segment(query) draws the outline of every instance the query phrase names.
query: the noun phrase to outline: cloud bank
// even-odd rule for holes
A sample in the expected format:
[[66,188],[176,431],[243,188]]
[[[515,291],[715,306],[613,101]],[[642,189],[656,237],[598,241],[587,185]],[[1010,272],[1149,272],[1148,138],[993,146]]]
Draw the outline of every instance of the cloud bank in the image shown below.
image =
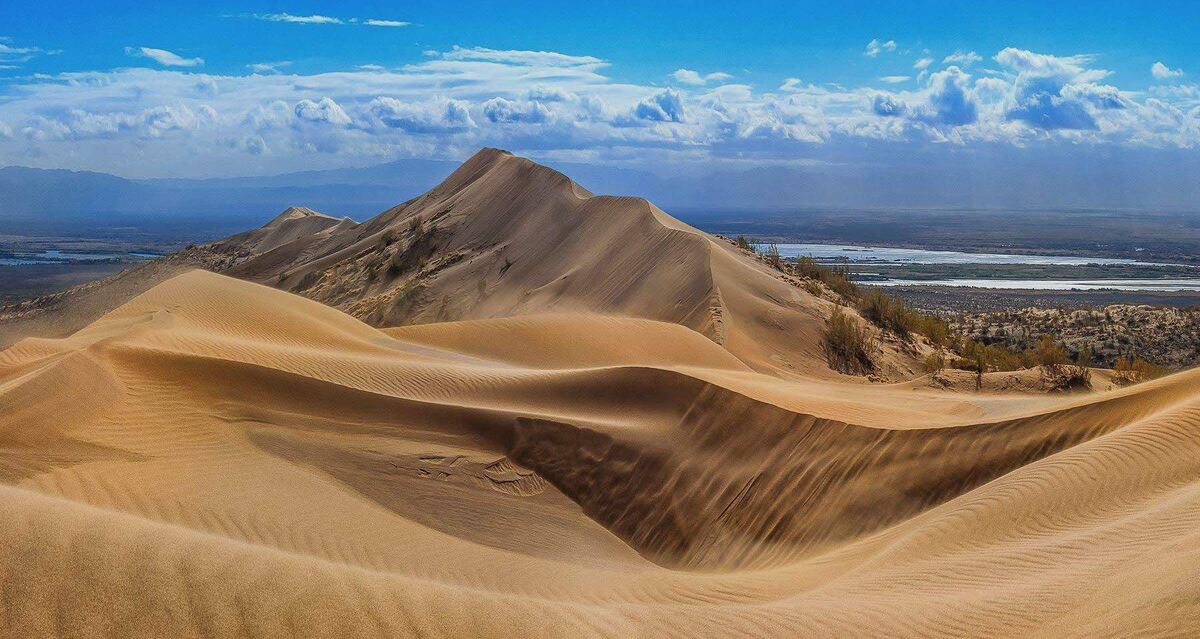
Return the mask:
[[[1172,81],[1141,92],[1121,90],[1092,55],[1060,56],[1007,47],[991,55],[989,69],[974,71],[984,57],[974,52],[955,52],[940,65],[928,54],[917,61],[918,76],[883,76],[879,86],[819,86],[791,77],[778,86],[758,88],[718,71],[675,70],[668,87],[614,80],[607,60],[584,54],[455,46],[396,69],[375,65],[327,73],[297,74],[287,61],[250,63],[244,76],[199,73],[204,59],[147,47],[129,48],[130,55],[153,62],[153,66],[23,77],[10,82],[0,103],[0,163],[120,170],[123,161],[131,175],[153,169],[185,174],[265,172],[312,166],[315,153],[323,165],[357,165],[399,157],[461,157],[487,144],[564,160],[654,165],[667,161],[726,162],[793,162],[865,148],[894,149],[897,162],[917,148],[1027,147],[1193,149],[1200,143],[1200,89],[1180,81],[1181,70],[1166,68]],[[894,52],[895,42],[874,40],[866,51]],[[328,18],[273,13],[282,21]]]

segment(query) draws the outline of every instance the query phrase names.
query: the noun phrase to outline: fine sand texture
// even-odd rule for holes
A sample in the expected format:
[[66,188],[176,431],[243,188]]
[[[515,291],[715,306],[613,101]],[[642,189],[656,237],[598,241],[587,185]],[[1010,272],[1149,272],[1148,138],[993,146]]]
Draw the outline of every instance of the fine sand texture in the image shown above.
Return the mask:
[[[819,355],[819,335],[830,304],[787,285],[756,262],[636,201],[589,197],[572,186],[521,194],[531,181],[559,179],[514,156],[488,151],[428,195],[363,225],[293,209],[211,263],[235,277],[195,270],[139,280],[138,291],[67,337],[24,337],[0,356],[0,637],[332,637],[1195,636],[1200,625],[1200,370],[1103,393],[1056,395],[950,392],[925,383],[869,384],[836,376]],[[527,229],[523,213],[546,208]],[[513,198],[527,198],[519,211],[502,205]],[[895,349],[897,371],[911,357]]]

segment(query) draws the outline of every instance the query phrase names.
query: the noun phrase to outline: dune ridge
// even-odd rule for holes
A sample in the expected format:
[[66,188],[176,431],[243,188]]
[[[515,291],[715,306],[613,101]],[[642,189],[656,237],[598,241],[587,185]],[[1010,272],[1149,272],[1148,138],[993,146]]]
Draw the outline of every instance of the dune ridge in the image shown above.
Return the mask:
[[[0,347],[26,336],[65,336],[154,285],[196,267],[290,291],[334,307],[378,327],[561,313],[580,313],[639,318],[680,324],[709,338],[755,370],[789,377],[846,379],[828,366],[822,344],[825,326],[836,305],[784,280],[782,274],[725,242],[678,221],[642,198],[594,195],[562,173],[499,149],[482,149],[432,190],[362,223],[336,219],[302,207],[290,207],[262,228],[189,249],[105,280],[0,313]],[[879,345],[877,379],[908,380],[920,374],[921,348],[883,334]]]
[[[726,636],[801,635],[1016,636],[1186,635],[1200,626],[1200,594],[1194,580],[1200,503],[1200,372],[1191,371],[1105,394],[1044,397],[954,395],[903,385],[847,384],[822,372],[804,379],[737,344],[748,306],[730,302],[724,341],[674,318],[582,311],[562,303],[572,291],[514,314],[378,329],[336,309],[287,292],[201,270],[160,282],[66,339],[27,338],[0,353],[0,527],[0,632],[30,636],[449,636]],[[286,217],[318,227],[261,255],[348,224],[296,210]],[[477,167],[451,180],[469,182],[493,169]],[[754,268],[733,256],[732,273]],[[714,247],[704,259],[726,260]]]

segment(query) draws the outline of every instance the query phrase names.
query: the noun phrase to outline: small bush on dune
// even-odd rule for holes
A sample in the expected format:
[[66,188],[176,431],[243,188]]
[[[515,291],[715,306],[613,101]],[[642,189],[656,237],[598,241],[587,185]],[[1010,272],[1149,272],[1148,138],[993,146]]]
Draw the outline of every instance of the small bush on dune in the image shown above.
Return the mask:
[[1066,351],[1060,346],[1049,336],[1044,335],[1039,340],[1037,344],[1034,348],[1033,355],[1034,362],[1038,365],[1054,370],[1066,364],[1068,360]]
[[1000,371],[1011,371],[1027,368],[1032,365],[1025,355],[995,344],[984,344],[974,340],[964,338],[956,348],[963,356],[953,361],[953,367],[963,370],[980,371],[986,372],[991,370]]
[[858,298],[859,294],[858,287],[850,280],[848,268],[841,266],[828,266],[819,264],[811,257],[804,256],[797,259],[794,266],[794,272],[799,276],[808,280],[818,281],[846,299],[853,300]]
[[901,298],[886,294],[881,291],[873,290],[862,297],[859,303],[859,309],[863,316],[881,327],[889,329],[902,337],[906,337],[917,329],[920,320],[917,313],[906,304]]
[[928,373],[935,373],[946,367],[946,360],[943,354],[939,349],[927,355],[923,361],[923,368]]
[[778,270],[783,270],[783,263],[776,243],[773,242],[768,245],[763,254],[763,256],[766,262]]
[[830,273],[833,269],[827,266],[819,264],[811,257],[807,256],[802,256],[797,259],[795,263],[795,270],[798,275],[805,278],[823,281],[829,277]]
[[940,348],[949,344],[950,340],[950,330],[948,322],[932,315],[917,314],[915,332],[924,336],[935,346]]
[[1163,376],[1170,372],[1167,368],[1152,363],[1144,359],[1131,357],[1119,359],[1114,368],[1115,373],[1114,380],[1120,384],[1128,384],[1137,383]]
[[838,307],[834,311],[828,322],[825,348],[828,362],[833,369],[850,374],[864,374],[870,372],[875,368],[870,354],[875,346],[870,327],[862,325]]
[[1079,352],[1073,362],[1068,357],[1065,350],[1048,336],[1043,336],[1039,341],[1035,349],[1036,363],[1042,366],[1051,390],[1062,390],[1091,388],[1091,353],[1090,349],[1085,348]]
[[1051,390],[1061,390],[1082,389],[1091,388],[1091,373],[1090,368],[1073,365],[1067,365],[1056,369],[1056,373],[1049,376],[1049,385]]

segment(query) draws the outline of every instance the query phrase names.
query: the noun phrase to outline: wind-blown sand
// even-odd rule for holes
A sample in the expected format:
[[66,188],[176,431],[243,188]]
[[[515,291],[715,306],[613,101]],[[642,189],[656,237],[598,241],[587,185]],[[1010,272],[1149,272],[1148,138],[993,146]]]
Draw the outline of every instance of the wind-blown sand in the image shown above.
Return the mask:
[[[360,225],[295,207],[258,229],[17,308],[1,318],[0,446],[0,636],[362,636],[1010,636],[1195,635],[1200,624],[1200,370],[1110,392],[1053,396],[963,392],[971,378],[917,376],[923,344],[881,335],[879,374],[898,383],[872,385],[829,369],[820,344],[834,302],[796,287],[757,260],[637,199],[594,197],[560,174],[500,151],[484,150],[433,191]],[[989,388],[1020,388],[1023,378],[1008,374]]]
[[377,330],[329,307],[255,284],[196,270],[160,284],[65,340],[26,339],[0,355],[0,628],[8,636],[382,636],[429,634],[446,636],[1017,635],[1189,634],[1199,628],[1200,373],[1184,373],[1113,393],[1064,397],[987,397],[815,380],[794,381],[759,373],[704,336],[678,325],[631,318],[557,314]]

